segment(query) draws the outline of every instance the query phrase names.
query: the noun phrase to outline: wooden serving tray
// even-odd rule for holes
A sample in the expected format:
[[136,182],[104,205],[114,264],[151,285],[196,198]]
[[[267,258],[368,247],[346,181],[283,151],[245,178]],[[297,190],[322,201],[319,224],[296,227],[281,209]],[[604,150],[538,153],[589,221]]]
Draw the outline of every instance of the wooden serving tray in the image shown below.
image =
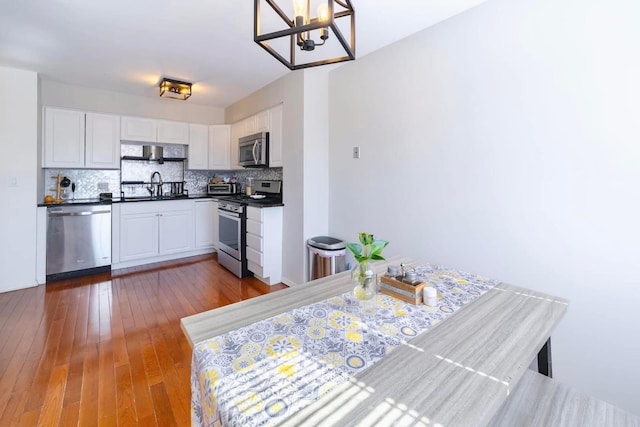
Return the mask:
[[423,288],[428,285],[424,282],[420,282],[416,284],[410,284],[397,280],[395,277],[385,274],[380,276],[380,290],[381,292],[409,303],[416,305],[421,304],[423,300]]

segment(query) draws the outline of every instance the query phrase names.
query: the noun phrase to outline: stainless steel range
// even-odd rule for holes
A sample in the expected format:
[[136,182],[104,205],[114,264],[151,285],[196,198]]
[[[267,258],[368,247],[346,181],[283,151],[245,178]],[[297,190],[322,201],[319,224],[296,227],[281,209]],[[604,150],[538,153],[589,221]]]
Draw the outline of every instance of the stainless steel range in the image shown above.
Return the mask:
[[246,251],[246,216],[245,207],[242,203],[230,201],[226,201],[220,200],[218,206],[219,235],[218,248],[218,262],[238,277],[241,278],[250,276],[251,274],[247,268]]

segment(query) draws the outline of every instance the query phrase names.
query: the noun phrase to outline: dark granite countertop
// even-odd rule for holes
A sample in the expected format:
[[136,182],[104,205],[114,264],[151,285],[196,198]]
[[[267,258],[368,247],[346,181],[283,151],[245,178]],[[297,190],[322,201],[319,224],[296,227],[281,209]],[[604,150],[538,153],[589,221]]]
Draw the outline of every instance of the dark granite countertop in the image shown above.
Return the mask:
[[[186,196],[165,196],[161,198],[142,197],[118,198],[114,198],[111,200],[102,201],[98,198],[67,200],[59,203],[39,203],[37,207],[47,207],[71,205],[92,205],[118,203],[144,202],[151,201],[167,201],[184,200],[203,199],[224,200],[226,196],[211,196],[207,194],[194,194]],[[261,202],[259,198],[258,200],[243,200],[242,203],[252,207],[262,208],[284,206],[283,201],[265,201]]]

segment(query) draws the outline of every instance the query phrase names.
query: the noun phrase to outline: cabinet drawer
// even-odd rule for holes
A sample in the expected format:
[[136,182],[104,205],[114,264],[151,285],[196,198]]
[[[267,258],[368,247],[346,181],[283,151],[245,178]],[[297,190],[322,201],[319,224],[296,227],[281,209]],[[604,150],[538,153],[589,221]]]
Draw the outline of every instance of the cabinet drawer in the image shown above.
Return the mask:
[[247,247],[255,250],[261,252],[263,251],[263,240],[262,238],[252,234],[247,233],[246,239]]
[[262,237],[263,235],[263,224],[260,222],[254,220],[248,219],[247,218],[247,223],[246,227],[247,233]]
[[259,266],[263,266],[263,256],[262,252],[259,252],[251,248],[247,247],[246,250],[247,254],[247,260],[254,263],[258,264]]
[[260,277],[264,277],[264,275],[263,268],[259,265],[251,261],[248,261],[247,266],[249,270],[249,271],[253,272],[256,276]]
[[247,218],[250,219],[260,222],[263,222],[263,214],[262,216],[263,209],[259,208],[249,207],[247,209]]

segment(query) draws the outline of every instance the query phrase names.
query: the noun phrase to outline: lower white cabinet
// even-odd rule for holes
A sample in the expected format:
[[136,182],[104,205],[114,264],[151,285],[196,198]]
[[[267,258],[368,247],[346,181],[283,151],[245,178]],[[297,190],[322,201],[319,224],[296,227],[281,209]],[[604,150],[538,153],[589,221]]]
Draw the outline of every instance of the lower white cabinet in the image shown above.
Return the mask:
[[194,226],[193,201],[186,200],[182,201],[172,201],[140,202],[120,205],[119,240],[119,261],[124,262],[140,259],[186,252],[194,249]]
[[260,280],[270,285],[276,284],[281,282],[282,274],[282,251],[283,207],[256,208],[248,205],[247,210],[247,217],[246,248],[248,265],[248,269]]
[[204,199],[202,200],[196,200],[194,212],[195,216],[195,246],[197,249],[210,248],[217,249],[218,233],[218,215],[217,211],[218,205],[218,201]]

